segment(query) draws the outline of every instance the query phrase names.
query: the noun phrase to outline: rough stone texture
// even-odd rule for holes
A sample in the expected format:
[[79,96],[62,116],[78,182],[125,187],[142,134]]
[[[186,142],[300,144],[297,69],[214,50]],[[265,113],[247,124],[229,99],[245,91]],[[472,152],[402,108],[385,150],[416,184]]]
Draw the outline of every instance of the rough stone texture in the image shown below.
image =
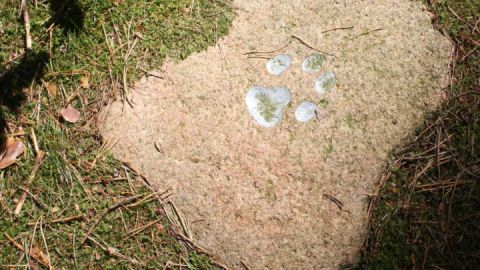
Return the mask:
[[[137,85],[130,99],[136,104],[133,110],[119,102],[112,103],[105,119],[103,130],[105,138],[119,141],[113,151],[118,158],[131,162],[149,177],[158,188],[175,190],[174,201],[188,219],[195,239],[198,243],[217,254],[231,267],[241,269],[240,259],[252,269],[336,269],[339,265],[353,261],[364,236],[367,194],[371,192],[393,149],[421,123],[424,113],[433,109],[440,101],[451,48],[447,40],[433,29],[427,12],[418,1],[394,0],[375,1],[371,0],[275,0],[265,1],[235,0],[238,14],[229,35],[207,50],[178,63],[166,62],[160,70],[165,79],[144,78]],[[286,86],[292,91],[292,100],[280,123],[275,128],[261,128],[249,115],[244,101],[247,90],[254,85],[269,87]],[[248,58],[257,54],[244,54],[253,51],[271,51],[284,47],[291,40],[291,44],[273,54],[263,53],[259,55],[270,57],[283,52],[293,59],[292,66],[279,77],[268,75],[264,58]],[[329,114],[322,119],[299,124],[294,118],[294,110],[303,100],[312,100],[325,107]],[[293,34],[311,46],[330,54],[320,73],[306,74],[300,67],[304,58],[316,52],[292,37]],[[336,90],[321,97],[314,91],[314,82],[319,74],[327,71],[335,72],[337,79]],[[322,195],[330,194],[344,203],[343,211]],[[350,26],[354,29],[321,32],[328,29]],[[162,153],[154,149],[154,141],[162,148]],[[361,35],[377,28],[381,30]]]

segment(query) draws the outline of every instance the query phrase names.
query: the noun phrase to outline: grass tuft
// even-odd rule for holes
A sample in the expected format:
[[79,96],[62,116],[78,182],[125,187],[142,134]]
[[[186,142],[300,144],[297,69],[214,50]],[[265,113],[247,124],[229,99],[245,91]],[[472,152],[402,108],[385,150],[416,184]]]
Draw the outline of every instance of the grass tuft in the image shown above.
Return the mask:
[[[57,269],[156,269],[184,267],[188,269],[214,269],[211,259],[185,247],[176,237],[159,200],[147,200],[137,205],[133,202],[119,207],[102,216],[110,207],[134,195],[148,196],[152,191],[135,181],[137,174],[108,154],[108,144],[100,139],[96,125],[99,110],[118,93],[126,94],[131,83],[151,70],[160,67],[165,58],[180,60],[211,45],[227,33],[234,15],[228,1],[210,0],[158,0],[152,1],[118,0],[113,1],[75,0],[66,1],[48,0],[27,1],[33,44],[31,52],[24,49],[24,25],[19,16],[20,1],[2,0],[0,6],[0,122],[3,139],[13,136],[26,144],[26,153],[15,165],[0,171],[0,267],[19,266],[34,268],[43,264],[37,258],[47,258],[47,262]],[[81,120],[75,124],[67,123],[60,119],[58,111],[69,103],[82,112]],[[28,194],[18,216],[13,212],[24,194]],[[39,154],[34,149],[33,131],[44,159],[38,159]],[[91,228],[91,233],[85,244],[81,243]]]

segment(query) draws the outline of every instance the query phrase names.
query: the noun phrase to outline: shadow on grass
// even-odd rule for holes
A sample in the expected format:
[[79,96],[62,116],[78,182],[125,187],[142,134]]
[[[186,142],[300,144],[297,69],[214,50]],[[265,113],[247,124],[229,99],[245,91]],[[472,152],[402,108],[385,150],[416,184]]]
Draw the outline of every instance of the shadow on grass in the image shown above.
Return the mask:
[[64,33],[71,33],[76,34],[83,30],[84,24],[85,14],[82,7],[77,0],[50,0],[50,9],[52,14],[52,18],[48,24],[49,25],[53,24],[60,27],[64,30]]
[[3,150],[6,125],[5,115],[6,111],[15,114],[19,113],[20,107],[26,99],[24,89],[29,87],[38,80],[43,77],[48,59],[48,54],[45,52],[40,52],[38,53],[31,53],[25,54],[19,62],[19,63],[11,67],[4,72],[4,74],[0,74],[0,136],[1,140],[0,142]]
[[[46,64],[49,58],[46,52],[42,51],[37,53],[29,52],[25,53],[18,63],[7,69],[4,73],[0,75],[0,151],[4,147],[6,123],[5,118],[7,111],[14,114],[18,114],[21,106],[26,99],[24,89],[30,86],[43,77]],[[52,25],[57,26],[63,29],[65,34],[76,34],[83,30],[85,13],[77,0],[50,0],[50,11],[52,15],[50,20],[48,26]]]
[[433,24],[449,37],[455,47],[451,72],[452,84],[447,92],[449,96],[441,108],[427,118],[423,127],[418,130],[415,139],[395,154],[397,161],[385,175],[386,182],[380,183],[378,195],[371,197],[370,203],[372,207],[369,231],[357,266],[348,266],[344,269],[367,269],[371,270],[396,269],[438,269],[473,270],[480,269],[480,144],[480,50],[477,50],[480,33],[476,28],[479,21],[480,1],[456,0],[432,1],[424,0],[433,15]]

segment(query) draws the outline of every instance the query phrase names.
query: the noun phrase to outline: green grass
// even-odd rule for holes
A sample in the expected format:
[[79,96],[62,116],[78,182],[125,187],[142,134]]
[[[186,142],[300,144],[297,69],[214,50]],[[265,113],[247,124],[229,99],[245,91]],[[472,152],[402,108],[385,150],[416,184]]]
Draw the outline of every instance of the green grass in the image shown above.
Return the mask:
[[371,201],[375,206],[370,223],[370,232],[365,244],[358,269],[477,269],[480,264],[480,210],[480,186],[478,182],[480,178],[480,87],[480,51],[478,47],[480,36],[478,28],[480,9],[480,2],[475,0],[443,0],[425,2],[434,15],[434,26],[450,37],[456,47],[452,72],[453,83],[448,92],[449,97],[442,107],[427,118],[424,127],[418,129],[416,139],[396,153],[398,163],[392,166],[387,179],[381,186],[378,197],[373,197]]
[[[88,240],[81,246],[81,241],[103,212],[116,203],[135,194],[150,194],[151,190],[135,181],[136,174],[101,149],[103,143],[96,130],[98,111],[117,94],[128,91],[128,85],[148,71],[160,67],[165,58],[180,60],[215,43],[217,39],[226,34],[234,15],[228,1],[214,0],[163,0],[141,1],[132,0],[104,1],[87,0],[71,1],[63,8],[61,1],[28,1],[33,47],[31,52],[24,52],[24,24],[19,17],[19,1],[0,0],[0,117],[4,139],[9,135],[23,130],[26,135],[16,136],[26,144],[26,154],[15,165],[0,171],[0,265],[29,265],[33,268],[37,262],[16,248],[6,237],[5,233],[12,237],[28,251],[33,245],[49,255],[51,263],[57,269],[139,269],[135,261],[145,265],[141,268],[162,269],[167,264],[176,270],[180,264],[186,269],[214,269],[211,259],[184,246],[175,236],[174,230],[158,201],[150,200],[137,206],[130,204],[119,207],[103,217],[90,235],[96,241]],[[69,102],[83,113],[81,120],[73,125],[59,119],[58,111]],[[35,154],[31,132],[36,134],[39,148],[46,154],[31,184],[27,181],[35,165]],[[23,191],[24,186],[34,196],[28,196],[19,215],[12,213]],[[68,222],[50,223],[55,220],[79,215],[83,217]],[[114,248],[125,257],[119,257],[104,250],[108,247]],[[89,79],[90,88],[80,87],[82,76]],[[57,94],[47,91],[48,84],[57,86]],[[147,224],[153,224],[137,233],[131,233]],[[53,16],[58,9],[62,10],[62,16]],[[151,223],[156,221],[164,227]]]

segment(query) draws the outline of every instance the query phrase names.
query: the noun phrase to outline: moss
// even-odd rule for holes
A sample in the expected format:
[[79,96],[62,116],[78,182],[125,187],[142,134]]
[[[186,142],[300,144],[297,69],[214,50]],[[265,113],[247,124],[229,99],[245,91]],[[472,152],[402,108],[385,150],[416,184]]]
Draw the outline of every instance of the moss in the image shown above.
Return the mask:
[[265,120],[269,122],[274,118],[278,109],[279,104],[275,102],[264,93],[257,93],[255,97],[256,97],[259,102],[258,105],[258,110]]
[[324,63],[326,59],[327,58],[323,55],[319,54],[314,54],[316,55],[309,56],[306,60],[305,67],[306,69],[315,71],[320,70],[323,66]]
[[[160,66],[166,56],[179,60],[214,43],[220,36],[227,33],[234,15],[228,2],[212,0],[140,1],[131,0],[113,1],[80,0],[62,1],[27,1],[29,9],[33,50],[26,55],[23,50],[24,28],[22,21],[18,19],[18,1],[4,0],[0,2],[0,104],[0,122],[2,130],[8,122],[9,133],[18,131],[21,126],[27,134],[35,132],[40,148],[46,155],[31,184],[27,181],[34,167],[36,155],[30,135],[18,137],[26,144],[26,157],[21,159],[14,165],[0,172],[0,261],[4,264],[27,264],[27,258],[4,237],[4,231],[21,244],[30,244],[31,236],[41,240],[39,227],[42,227],[53,267],[68,269],[132,269],[136,267],[126,260],[112,257],[93,241],[79,244],[87,231],[103,212],[118,201],[134,194],[148,194],[149,190],[135,181],[135,174],[103,151],[105,146],[95,128],[98,110],[116,93],[111,89],[119,89],[125,75],[128,84],[144,75],[144,71]],[[136,207],[119,208],[103,217],[90,235],[102,245],[114,247],[125,256],[134,257],[146,264],[146,268],[162,269],[168,261],[180,261],[194,253],[185,250],[169,231],[168,218],[159,212],[161,205],[155,201],[148,201]],[[82,109],[82,119],[76,124],[64,123],[58,119],[58,110],[64,106],[69,96],[74,106]],[[25,187],[40,201],[49,207],[43,208],[28,196],[18,218],[11,214],[22,191],[19,186]],[[202,269],[211,263],[208,257],[198,256],[191,264],[191,269]],[[132,230],[157,220],[166,228],[151,226],[132,236]],[[50,221],[82,214],[80,219],[62,223],[47,223]],[[44,82],[56,85],[58,90],[55,96],[46,90]],[[88,89],[80,88],[80,77],[88,77],[90,84]],[[47,246],[40,244],[45,253]]]

